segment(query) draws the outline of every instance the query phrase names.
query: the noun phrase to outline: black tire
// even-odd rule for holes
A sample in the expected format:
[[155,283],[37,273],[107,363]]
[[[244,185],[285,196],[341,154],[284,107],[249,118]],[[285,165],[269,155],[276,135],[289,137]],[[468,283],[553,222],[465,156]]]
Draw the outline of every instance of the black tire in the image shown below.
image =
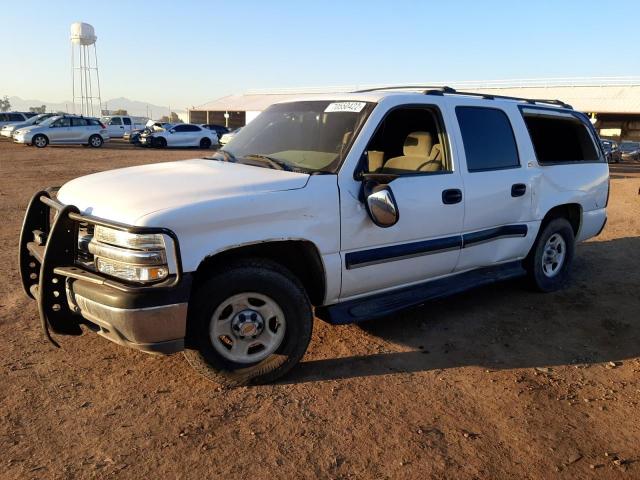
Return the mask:
[[202,138],[200,142],[200,148],[204,149],[208,149],[211,147],[212,143],[210,139],[205,137],[206,138]]
[[167,147],[167,143],[166,139],[165,139],[161,137],[157,138],[154,138],[152,142],[152,146],[154,146],[158,148],[165,148]]
[[36,134],[32,139],[32,145],[36,146],[38,148],[43,148],[47,146],[49,142],[48,138],[45,135],[41,134]]
[[88,145],[94,148],[99,148],[103,145],[104,141],[100,135],[93,135],[89,138]]
[[[575,252],[575,238],[573,228],[566,218],[555,218],[544,224],[543,224],[532,249],[524,262],[524,266],[527,271],[530,284],[534,289],[543,292],[551,292],[561,289],[567,282]],[[550,269],[557,268],[553,276],[549,276],[550,271],[545,271],[545,266],[543,266],[543,258],[546,258],[545,247],[550,238],[556,234],[560,236],[564,242],[563,252],[564,256],[562,262],[553,268],[554,262],[548,262],[546,267]]]
[[[305,353],[312,334],[313,318],[312,308],[308,297],[300,281],[288,270],[274,262],[262,259],[248,259],[235,262],[222,270],[215,271],[194,293],[190,302],[186,344],[184,355],[192,367],[206,378],[229,387],[272,382],[285,374],[298,363]],[[214,347],[209,333],[210,323],[216,309],[231,297],[246,292],[254,292],[268,297],[276,303],[284,315],[285,325],[284,337],[275,351],[261,361],[250,363],[240,363],[234,362],[223,356]]]

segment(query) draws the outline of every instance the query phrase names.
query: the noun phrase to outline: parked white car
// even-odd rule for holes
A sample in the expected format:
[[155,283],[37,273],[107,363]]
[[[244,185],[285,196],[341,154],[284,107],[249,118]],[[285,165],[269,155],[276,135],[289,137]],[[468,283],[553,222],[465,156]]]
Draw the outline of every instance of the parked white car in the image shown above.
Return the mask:
[[242,127],[239,127],[239,128],[224,134],[220,137],[220,145],[226,145],[230,141],[241,131]]
[[103,143],[109,140],[109,136],[105,126],[98,119],[73,115],[63,115],[50,117],[38,125],[34,125],[16,130],[13,135],[14,142],[35,146],[42,149],[48,145],[65,144],[69,145],[74,144],[90,146],[96,148],[102,147]]
[[101,116],[100,121],[107,127],[109,138],[122,138],[125,133],[135,130],[143,129],[148,119],[140,117],[125,116],[119,115]]
[[0,127],[4,127],[2,126],[13,123],[18,123],[23,122],[36,115],[35,113],[25,112],[0,112]]
[[53,113],[45,113],[36,115],[23,122],[6,124],[0,130],[0,135],[6,137],[11,138],[14,132],[15,131],[22,128],[29,127],[33,125],[37,125],[43,122],[47,119],[57,115]]
[[[20,269],[25,292],[37,300],[45,334],[81,334],[81,323],[116,343],[145,351],[167,353],[183,351],[190,364],[208,378],[230,385],[270,382],[286,373],[301,359],[310,340],[314,315],[335,325],[394,315],[397,311],[475,286],[524,275],[535,289],[545,292],[561,289],[568,280],[576,243],[598,235],[606,223],[609,188],[609,169],[594,128],[585,115],[558,101],[516,99],[437,88],[412,87],[316,96],[272,105],[245,127],[229,145],[207,158],[130,167],[77,178],[56,189],[36,193],[27,209],[20,241]],[[56,221],[49,227],[49,209],[57,211]]]
[[216,132],[193,124],[180,124],[169,127],[167,130],[147,131],[143,132],[140,136],[140,144],[144,146],[149,146],[161,148],[172,147],[198,147],[207,149],[218,144],[218,138]]

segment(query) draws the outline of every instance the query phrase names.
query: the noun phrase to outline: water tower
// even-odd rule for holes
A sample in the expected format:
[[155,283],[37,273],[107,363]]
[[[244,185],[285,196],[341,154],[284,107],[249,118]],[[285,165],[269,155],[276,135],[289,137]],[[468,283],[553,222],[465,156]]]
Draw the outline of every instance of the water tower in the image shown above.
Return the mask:
[[[92,25],[80,22],[72,23],[70,30],[72,70],[72,84],[74,112],[87,116],[101,116],[101,101],[96,44],[97,37]],[[80,111],[76,112],[77,105]]]

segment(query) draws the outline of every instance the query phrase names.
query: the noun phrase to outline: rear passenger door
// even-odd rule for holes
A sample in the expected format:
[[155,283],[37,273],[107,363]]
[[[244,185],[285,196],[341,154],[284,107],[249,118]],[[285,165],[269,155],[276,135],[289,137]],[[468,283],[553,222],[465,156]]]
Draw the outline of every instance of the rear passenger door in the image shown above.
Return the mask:
[[83,118],[75,117],[71,119],[71,139],[75,142],[79,143],[88,141],[89,134],[89,130],[87,127],[88,124],[87,119]]
[[[507,105],[503,108],[471,105],[456,105],[454,115],[458,122],[459,133],[457,137],[459,150],[464,161],[462,168],[465,196],[465,206],[463,236],[463,246],[456,270],[461,271],[522,258],[527,254],[536,229],[529,226],[532,216],[532,183],[533,173],[519,153],[525,149],[518,142],[510,116],[520,115],[516,106]],[[515,124],[521,129],[522,121]]]

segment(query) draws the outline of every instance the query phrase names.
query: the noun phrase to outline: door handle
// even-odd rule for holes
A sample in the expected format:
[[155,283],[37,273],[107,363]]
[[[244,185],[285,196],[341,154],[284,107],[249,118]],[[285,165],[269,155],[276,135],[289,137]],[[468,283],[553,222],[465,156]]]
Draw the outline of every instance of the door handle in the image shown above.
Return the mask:
[[454,204],[462,202],[462,191],[459,189],[447,189],[442,192],[442,202],[445,204]]
[[514,197],[519,197],[523,196],[526,192],[526,185],[521,183],[516,183],[518,184],[513,184],[511,188],[511,196]]

